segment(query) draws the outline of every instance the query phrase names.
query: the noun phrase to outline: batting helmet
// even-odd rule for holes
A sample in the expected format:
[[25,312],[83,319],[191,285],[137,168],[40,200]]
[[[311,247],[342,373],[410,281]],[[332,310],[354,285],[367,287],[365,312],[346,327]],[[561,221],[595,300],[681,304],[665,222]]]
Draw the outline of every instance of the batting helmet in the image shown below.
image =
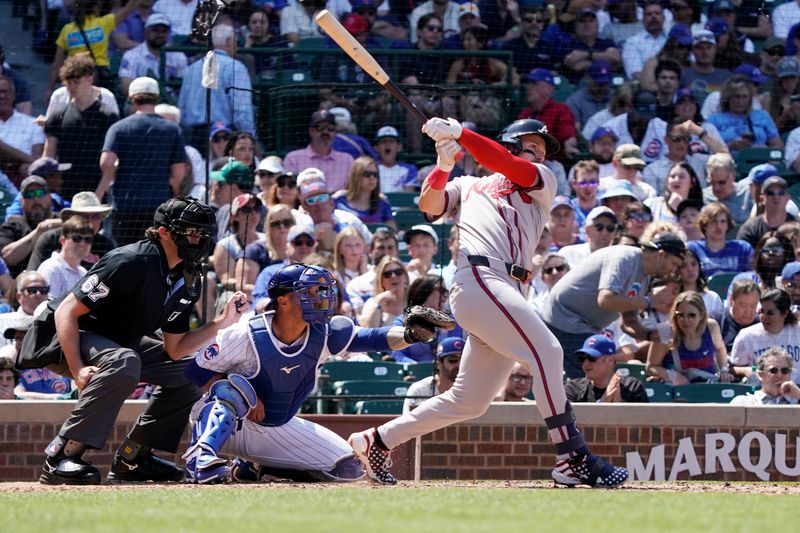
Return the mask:
[[[178,256],[193,267],[201,263],[209,256],[213,246],[212,237],[216,220],[213,210],[207,205],[191,197],[177,197],[160,204],[154,215],[154,227],[166,227],[172,234],[178,249]],[[198,238],[196,243],[191,242],[191,238]]]
[[[292,293],[298,296],[301,307],[303,320],[310,323],[327,323],[336,311],[336,284],[331,274],[325,268],[299,263],[295,263],[284,267],[275,274],[271,279],[268,286],[268,296],[273,300],[280,296]],[[319,288],[313,297],[308,290],[314,287]]]
[[522,145],[520,139],[523,135],[535,134],[541,137],[544,141],[547,155],[552,155],[560,150],[560,144],[558,140],[548,133],[547,126],[539,120],[531,119],[522,119],[509,124],[498,136],[496,140],[508,149],[512,154],[516,155],[520,153],[522,149]]

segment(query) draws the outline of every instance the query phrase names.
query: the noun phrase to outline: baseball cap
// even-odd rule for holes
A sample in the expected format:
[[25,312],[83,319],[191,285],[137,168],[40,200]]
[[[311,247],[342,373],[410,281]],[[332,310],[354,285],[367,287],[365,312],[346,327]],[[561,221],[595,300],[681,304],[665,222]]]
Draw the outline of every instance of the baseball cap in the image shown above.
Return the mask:
[[107,215],[112,209],[111,205],[102,204],[94,192],[88,191],[82,191],[74,194],[70,207],[65,208],[60,211],[60,216],[63,221],[74,215],[102,213]]
[[30,164],[28,170],[28,175],[37,175],[42,176],[53,173],[66,171],[72,168],[72,163],[60,163],[55,159],[48,157],[42,157],[37,159]]
[[600,59],[593,62],[588,70],[591,80],[598,84],[607,84],[611,82],[612,78],[612,66],[608,61]]
[[704,29],[693,34],[693,46],[705,42],[710,43],[716,45],[716,38],[714,34],[710,30]]
[[698,100],[691,87],[680,87],[676,93],[676,102],[678,102],[684,98],[690,98],[694,103]]
[[549,70],[542,68],[536,68],[531,71],[526,77],[526,81],[531,82],[538,82],[543,81],[555,86],[555,82],[553,74]]
[[256,170],[259,171],[265,171],[273,174],[277,174],[284,173],[285,169],[282,163],[282,159],[277,156],[267,156],[259,162],[259,164]]
[[399,134],[396,128],[387,125],[380,128],[376,135],[375,141],[377,142],[385,138],[390,138],[399,139]]
[[458,337],[447,337],[440,342],[437,348],[437,352],[436,354],[437,358],[442,358],[452,354],[462,354],[464,347],[465,341]]
[[585,340],[582,347],[574,352],[575,355],[584,354],[596,359],[604,356],[613,356],[616,351],[616,345],[612,340],[600,334],[596,334],[589,337]]
[[22,181],[19,188],[20,192],[24,192],[29,186],[33,185],[37,185],[42,187],[46,190],[49,188],[45,179],[39,176],[35,175],[30,175]]
[[211,127],[209,137],[212,138],[218,133],[221,132],[232,133],[232,130],[225,123],[218,121]]
[[688,25],[680,23],[674,24],[667,37],[675,38],[678,44],[685,46],[691,46],[693,43],[691,29]]
[[718,17],[714,17],[709,20],[705,25],[705,29],[713,33],[717,38],[729,31],[729,26],[727,22],[724,18]]
[[259,199],[253,195],[249,194],[241,194],[234,198],[231,204],[231,211],[232,215],[236,215],[239,209],[246,206],[250,203],[254,203],[256,208],[260,203]]
[[585,221],[586,225],[590,225],[594,223],[595,219],[601,216],[607,216],[611,218],[615,223],[618,221],[617,217],[613,210],[608,207],[604,206],[599,206],[592,209],[587,216]]
[[310,126],[314,126],[322,122],[328,122],[335,125],[335,116],[332,115],[329,110],[323,109],[324,110],[319,110],[312,113],[310,121]]
[[300,187],[300,196],[301,202],[311,197],[323,194],[329,193],[327,185],[324,181],[314,180],[316,181],[308,181]]
[[297,184],[299,188],[309,183],[317,181],[324,183],[326,183],[326,179],[324,173],[320,169],[313,167],[308,167],[300,172],[297,176]]
[[377,7],[377,0],[350,0],[350,3],[353,9],[361,7]]
[[342,20],[341,24],[351,35],[356,36],[369,31],[369,22],[364,16],[357,13],[352,12],[345,15]]
[[761,48],[763,50],[768,50],[773,47],[777,46],[781,46],[785,48],[786,43],[785,40],[778,37],[771,37],[766,40]]
[[626,196],[634,200],[638,200],[638,197],[633,193],[632,186],[627,180],[614,180],[613,186],[607,189],[603,190],[598,199],[602,201],[614,197]]
[[238,185],[243,190],[251,190],[254,184],[254,176],[253,172],[249,167],[238,161],[230,161],[218,171],[212,172],[210,177],[215,181]]
[[717,0],[712,8],[711,13],[717,13],[721,11],[735,11],[735,8],[729,0]]
[[800,63],[793,57],[786,56],[782,58],[778,63],[776,69],[778,78],[795,77],[800,77]]
[[634,144],[622,144],[617,147],[613,155],[613,159],[618,161],[625,166],[637,168],[641,169],[645,167],[646,163],[643,159],[642,153],[640,147]]
[[586,16],[589,16],[593,18],[597,18],[597,16],[594,10],[588,7],[583,7],[578,13],[576,17],[577,20]]
[[657,108],[657,102],[655,93],[645,90],[637,90],[634,94],[633,103],[637,115],[644,118],[651,118],[655,117]]
[[800,274],[800,262],[796,261],[793,261],[786,264],[783,268],[781,274],[781,278],[785,280],[789,280],[795,276]]
[[774,165],[767,163],[757,165],[751,169],[747,177],[752,183],[761,186],[764,182],[764,181],[770,177],[779,175],[778,169]]
[[665,231],[654,236],[650,242],[640,242],[641,247],[653,250],[662,250],[672,255],[682,258],[684,257],[686,250],[686,246],[683,240],[672,232]]
[[558,195],[552,200],[551,205],[551,212],[557,208],[563,206],[569,207],[573,212],[575,209],[571,203],[569,197],[562,195]]
[[316,241],[315,231],[312,227],[305,225],[293,225],[289,230],[287,236],[287,241],[290,242],[302,235],[308,236],[314,241]]
[[159,95],[160,91],[158,83],[155,79],[148,77],[138,77],[131,82],[128,92],[129,97],[141,94]]
[[145,28],[148,28],[156,26],[162,26],[171,27],[171,23],[169,18],[165,15],[161,13],[155,13],[151,14],[147,19],[145,24]]
[[693,208],[699,212],[703,207],[702,203],[696,200],[686,199],[681,201],[678,205],[675,210],[676,215],[680,218],[681,214],[687,209]]
[[4,336],[6,339],[13,340],[17,331],[28,331],[32,324],[34,319],[32,315],[18,315],[13,318],[11,325],[4,330]]
[[777,185],[784,189],[788,189],[788,185],[786,181],[782,177],[778,176],[773,176],[766,179],[761,186],[761,191],[763,195],[766,192],[768,188],[774,185]]
[[603,127],[598,127],[592,135],[590,141],[594,142],[605,136],[611,136],[616,143],[619,139],[615,132],[609,128]]
[[429,225],[423,224],[418,225],[413,225],[410,229],[406,231],[403,239],[406,244],[409,244],[412,236],[420,234],[430,235],[434,240],[435,245],[438,246],[439,240],[437,235],[434,229]]
[[467,15],[471,15],[480,18],[480,10],[478,4],[469,2],[470,3],[464,3],[459,6],[459,13],[458,18]]
[[756,65],[746,63],[739,66],[734,70],[734,73],[742,75],[750,79],[753,83],[757,84],[761,84],[769,81],[769,77],[764,74]]
[[336,125],[349,125],[351,122],[351,115],[350,111],[343,107],[331,107],[328,112],[333,115]]

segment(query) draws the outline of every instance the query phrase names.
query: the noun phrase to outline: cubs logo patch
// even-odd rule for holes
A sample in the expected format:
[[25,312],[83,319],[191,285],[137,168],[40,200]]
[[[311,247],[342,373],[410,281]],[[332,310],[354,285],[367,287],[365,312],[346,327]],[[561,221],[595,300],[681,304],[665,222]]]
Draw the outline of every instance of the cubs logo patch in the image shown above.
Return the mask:
[[458,340],[453,343],[454,348],[458,350],[463,350],[464,346],[464,342],[462,340]]
[[208,361],[214,359],[219,353],[219,347],[217,343],[210,345],[204,350],[203,354],[203,358]]
[[593,336],[586,340],[589,347],[590,345],[590,347],[595,345],[596,344],[596,340]]
[[57,380],[53,382],[52,387],[53,392],[59,393],[59,394],[67,392],[67,385],[64,381],[60,380]]
[[627,293],[625,297],[632,298],[638,295],[641,288],[641,284],[637,282],[631,286],[631,287]]
[[644,150],[644,156],[652,159],[657,157],[661,151],[662,145],[661,141],[656,139],[652,139],[647,145]]

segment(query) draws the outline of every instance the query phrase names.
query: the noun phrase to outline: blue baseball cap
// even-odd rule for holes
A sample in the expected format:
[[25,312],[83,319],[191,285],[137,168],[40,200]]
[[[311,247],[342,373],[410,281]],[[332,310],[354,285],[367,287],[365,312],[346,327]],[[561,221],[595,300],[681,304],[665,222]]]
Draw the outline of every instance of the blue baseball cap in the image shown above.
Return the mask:
[[555,86],[555,81],[552,72],[546,69],[542,68],[533,69],[527,76],[526,79],[529,82],[538,82],[543,81]]
[[630,182],[623,180],[614,180],[613,186],[602,191],[598,199],[601,201],[609,198],[622,196],[626,196],[635,201],[639,199],[633,192]]
[[723,11],[730,11],[732,12],[736,10],[729,0],[717,0],[714,5],[711,11],[713,13],[717,13]]
[[727,22],[724,18],[720,17],[714,17],[707,22],[705,26],[705,30],[711,31],[717,38],[729,31],[729,26]]
[[756,65],[750,64],[743,64],[735,69],[734,73],[742,75],[748,77],[753,83],[757,84],[761,84],[769,81],[769,77],[764,74]]
[[464,340],[459,337],[447,337],[439,343],[436,354],[437,358],[443,358],[449,355],[456,354],[460,355],[463,351],[465,343]]
[[774,165],[767,163],[755,166],[751,169],[747,177],[755,184],[760,186],[762,184],[769,178],[775,176],[779,176],[778,170]]
[[593,62],[590,67],[588,72],[591,79],[598,84],[607,84],[611,82],[612,78],[612,66],[607,60],[600,59]]
[[616,143],[619,139],[615,132],[609,128],[603,127],[599,127],[594,132],[591,137],[590,142],[594,142],[605,136],[611,136]]
[[800,262],[794,261],[786,264],[783,268],[781,274],[781,278],[784,280],[790,280],[794,277],[800,274]]
[[692,40],[692,34],[691,29],[687,24],[678,23],[674,24],[667,37],[675,38],[680,45],[687,46],[691,46],[693,41]]
[[589,337],[585,340],[583,345],[580,350],[574,351],[575,355],[579,355],[583,354],[595,358],[599,358],[605,356],[613,356],[616,351],[616,345],[612,340],[601,334],[597,334]]

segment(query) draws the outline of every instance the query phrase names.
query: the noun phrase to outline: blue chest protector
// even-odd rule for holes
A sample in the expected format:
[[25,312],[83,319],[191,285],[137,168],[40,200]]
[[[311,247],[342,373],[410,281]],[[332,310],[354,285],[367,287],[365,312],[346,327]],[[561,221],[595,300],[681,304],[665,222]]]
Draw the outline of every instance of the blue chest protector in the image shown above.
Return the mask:
[[249,322],[250,334],[260,362],[259,374],[249,380],[265,407],[265,417],[259,424],[267,426],[279,426],[284,424],[297,414],[302,404],[314,388],[317,367],[321,354],[327,343],[332,354],[336,353],[349,344],[353,334],[353,322],[343,317],[335,317],[331,322],[327,336],[314,327],[309,327],[305,345],[297,352],[287,355],[281,352],[275,345],[270,335],[266,316],[272,313],[266,313],[252,318]]

